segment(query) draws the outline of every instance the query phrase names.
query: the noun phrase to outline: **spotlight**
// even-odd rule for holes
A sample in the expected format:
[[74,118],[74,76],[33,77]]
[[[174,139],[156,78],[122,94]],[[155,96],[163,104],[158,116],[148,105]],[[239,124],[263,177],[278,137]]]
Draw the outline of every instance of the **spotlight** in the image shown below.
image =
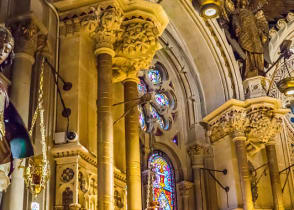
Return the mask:
[[294,77],[288,77],[283,79],[277,83],[277,88],[278,86],[279,91],[287,96],[294,96]]
[[200,14],[203,18],[207,19],[211,19],[216,17],[220,14],[221,8],[221,0],[193,0],[193,4],[195,8],[200,8]]

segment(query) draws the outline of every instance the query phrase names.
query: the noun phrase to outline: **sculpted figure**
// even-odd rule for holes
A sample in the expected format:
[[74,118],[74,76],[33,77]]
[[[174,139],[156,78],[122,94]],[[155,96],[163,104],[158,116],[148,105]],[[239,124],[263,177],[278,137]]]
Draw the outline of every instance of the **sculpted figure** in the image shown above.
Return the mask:
[[[10,162],[14,159],[25,158],[33,155],[33,147],[30,140],[27,130],[20,116],[17,111],[13,105],[9,100],[4,84],[0,80],[0,191],[5,190],[8,186],[9,182],[9,176],[13,169]],[[12,35],[8,29],[4,26],[0,26],[0,69],[3,70],[7,65],[11,64],[14,56],[13,52],[14,46],[14,40]]]
[[269,30],[268,23],[264,15],[262,8],[267,2],[266,0],[239,0],[235,3],[231,0],[225,0],[225,11],[223,12],[222,19],[226,21],[228,24],[232,33],[233,37],[235,37],[240,47],[243,52],[243,56],[239,52],[240,57],[243,57],[244,63],[242,73],[243,80],[255,76],[264,75],[264,51],[263,46],[267,43]]

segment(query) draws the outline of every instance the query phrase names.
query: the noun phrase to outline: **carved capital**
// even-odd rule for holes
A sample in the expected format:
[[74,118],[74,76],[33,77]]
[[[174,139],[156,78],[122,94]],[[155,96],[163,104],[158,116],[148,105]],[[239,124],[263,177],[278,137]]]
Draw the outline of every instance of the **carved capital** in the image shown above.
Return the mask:
[[244,108],[234,107],[232,107],[222,114],[217,120],[213,122],[209,128],[210,130],[210,135],[212,142],[214,142],[227,135],[237,136],[241,136],[244,135],[246,127],[248,126],[249,122],[248,118],[246,116],[246,112]]
[[247,113],[250,123],[248,127],[246,132],[248,140],[249,140],[247,144],[247,151],[252,154],[257,152],[261,149],[264,148],[265,144],[269,143],[270,141],[274,141],[275,136],[279,133],[281,129],[282,119],[282,115],[281,115],[275,110],[271,107],[268,107],[263,105],[261,106],[253,107],[248,110]]
[[118,38],[114,45],[116,56],[114,59],[113,74],[114,78],[114,82],[119,82],[127,78],[137,78],[137,72],[140,70],[149,68],[153,58],[157,50],[160,49],[160,45],[158,39],[160,33],[156,25],[152,20],[147,17],[143,17],[143,15],[137,16],[126,17],[121,26],[122,32]]
[[199,168],[203,167],[203,159],[205,152],[205,147],[201,146],[203,145],[196,144],[191,146],[188,149],[188,153],[190,156],[193,169],[194,168]]
[[181,195],[184,196],[189,196],[191,195],[191,191],[194,185],[192,182],[187,181],[183,181],[179,183],[178,184],[180,192]]
[[282,117],[290,111],[286,109],[283,109],[280,101],[276,99],[268,97],[259,97],[261,98],[249,99],[245,101],[231,100],[223,105],[214,112],[203,119],[208,125],[208,129],[210,132],[210,136],[212,143],[216,142],[227,135],[231,135],[234,140],[241,140],[246,141],[247,151],[249,155],[253,155],[265,146],[265,144],[274,139],[276,135],[280,132],[282,120]]
[[202,145],[196,144],[194,145],[193,145],[188,148],[188,153],[190,156],[191,157],[198,155],[203,155],[204,153],[204,147]]
[[26,53],[30,55],[33,55],[37,47],[37,38],[40,31],[38,27],[33,21],[31,18],[30,18],[19,21],[13,22],[9,24],[9,27],[15,40],[15,52],[17,53],[21,52],[22,53]]
[[98,22],[97,26],[94,32],[91,33],[91,37],[96,40],[96,49],[103,48],[108,48],[113,49],[113,44],[121,32],[120,29],[121,24],[123,15],[122,16],[122,12],[119,8],[112,6],[105,7],[107,8],[101,10],[99,17],[97,20]]

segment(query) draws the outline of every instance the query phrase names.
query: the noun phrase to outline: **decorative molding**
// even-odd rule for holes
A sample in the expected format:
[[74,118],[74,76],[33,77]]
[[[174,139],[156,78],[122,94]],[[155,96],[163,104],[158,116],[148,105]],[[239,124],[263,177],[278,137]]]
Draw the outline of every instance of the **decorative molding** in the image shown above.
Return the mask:
[[290,12],[289,12],[286,18],[278,20],[275,26],[271,28],[269,32],[270,38],[270,40],[268,44],[267,55],[266,57],[269,63],[272,63],[276,61],[280,55],[279,56],[280,49],[280,45],[285,39],[289,39],[290,37],[288,36],[292,36],[294,29],[294,13]]
[[262,97],[258,98],[250,99],[244,101],[240,101],[233,99],[227,102],[203,119],[203,122],[207,125],[207,129],[212,143],[216,142],[228,135],[235,137],[242,137],[246,140],[247,150],[248,154],[252,156],[261,149],[264,148],[265,144],[274,139],[276,135],[280,132],[283,116],[290,111],[287,109],[283,109],[281,103],[278,99],[267,97]]
[[85,147],[78,143],[66,143],[68,144],[56,145],[51,151],[51,152],[54,158],[57,158],[70,157],[79,155],[81,157],[87,162],[96,167],[97,165],[97,160],[95,156],[88,151]]

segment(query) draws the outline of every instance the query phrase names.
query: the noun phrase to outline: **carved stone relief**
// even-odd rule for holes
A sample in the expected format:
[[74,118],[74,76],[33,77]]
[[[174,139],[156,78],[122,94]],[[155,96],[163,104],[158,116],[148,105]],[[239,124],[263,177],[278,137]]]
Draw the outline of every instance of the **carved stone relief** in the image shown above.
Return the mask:
[[[227,107],[212,120],[208,123],[208,133],[210,137],[212,143],[213,143],[221,139],[227,135],[231,135],[232,137],[241,136],[245,136],[247,139],[246,143],[248,155],[253,155],[261,149],[264,148],[265,144],[274,139],[274,138],[279,132],[281,128],[282,118],[289,111],[286,109],[282,109],[282,106],[279,100],[275,99],[267,98],[261,98],[259,99],[250,99],[243,102],[235,100],[228,101],[223,107]],[[232,103],[232,106],[226,106],[231,103]]]

